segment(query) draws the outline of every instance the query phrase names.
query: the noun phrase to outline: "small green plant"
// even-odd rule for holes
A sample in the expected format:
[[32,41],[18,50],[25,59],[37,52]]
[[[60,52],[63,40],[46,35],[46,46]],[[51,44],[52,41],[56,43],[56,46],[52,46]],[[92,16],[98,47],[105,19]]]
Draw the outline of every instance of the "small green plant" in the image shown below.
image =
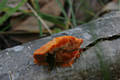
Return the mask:
[[8,0],[2,0],[0,3],[0,10],[3,11],[3,10],[6,6]]
[[[102,75],[104,79],[105,80],[110,80],[110,75],[109,68],[107,64],[104,60],[104,55],[101,54],[103,54],[102,50],[99,46],[98,43],[95,47],[97,48],[95,49],[96,55],[99,61],[100,66],[100,70]],[[95,23],[90,23],[89,26],[90,28],[88,29],[92,32],[90,34],[92,35],[94,39],[97,39],[97,35],[94,33],[95,31],[94,32],[95,28],[94,30]]]
[[72,23],[74,27],[77,26],[76,18],[74,12],[73,7],[73,3],[72,5],[73,1],[74,0],[67,0],[67,2],[69,5],[70,10],[72,17]]
[[62,12],[65,18],[65,26],[66,24],[65,29],[68,29],[69,25],[69,19],[66,12],[65,11],[65,10],[63,6],[59,0],[56,0],[56,1]]
[[99,46],[97,44],[96,48],[97,46],[96,54],[98,58],[100,66],[100,68],[102,75],[104,79],[105,80],[110,80],[110,71],[108,66],[106,62],[104,62],[104,56],[100,54],[103,53]]
[[119,7],[119,11],[120,9],[120,0],[118,0],[119,5],[118,3]]
[[[22,0],[16,7],[9,9],[8,10],[5,15],[0,18],[0,24],[1,24],[5,21],[14,13],[26,2],[28,1],[26,0]],[[4,5],[2,3],[0,4],[1,6],[5,6],[3,7],[2,8],[1,10],[3,10],[3,8],[6,6],[6,2],[3,1],[8,1],[6,0],[2,0],[2,2],[4,2]]]

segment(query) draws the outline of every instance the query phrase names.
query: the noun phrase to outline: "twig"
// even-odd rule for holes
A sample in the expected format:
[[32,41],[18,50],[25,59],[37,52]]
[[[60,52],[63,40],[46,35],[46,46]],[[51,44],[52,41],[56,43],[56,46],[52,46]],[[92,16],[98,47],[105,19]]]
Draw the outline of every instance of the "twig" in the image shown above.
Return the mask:
[[52,33],[52,32],[44,21],[37,13],[28,2],[27,5],[31,10],[37,18],[39,20],[40,20],[43,25],[48,31],[51,35]]
[[9,76],[9,79],[12,80],[13,80],[12,76],[12,72],[10,71],[8,72]]
[[69,6],[68,14],[69,20],[71,17],[71,10]]

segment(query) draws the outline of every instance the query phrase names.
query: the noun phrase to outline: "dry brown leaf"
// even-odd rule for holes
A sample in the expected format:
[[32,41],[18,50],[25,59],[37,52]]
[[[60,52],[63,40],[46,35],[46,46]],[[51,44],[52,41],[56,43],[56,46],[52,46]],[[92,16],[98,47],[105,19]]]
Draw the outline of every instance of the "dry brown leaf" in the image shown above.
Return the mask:
[[[43,7],[50,2],[54,0],[39,0],[39,3],[40,7]],[[35,0],[30,0],[33,1]]]
[[118,2],[118,0],[113,0],[113,2]]
[[[16,23],[14,22],[16,21],[20,18],[18,17],[19,18],[14,18],[11,20],[12,26],[11,32],[12,31],[24,31],[31,32],[35,32],[39,33],[39,27],[38,22],[36,17],[31,16],[26,19],[22,20],[21,20]],[[40,9],[41,12],[49,14],[56,16],[60,15],[61,11],[59,7],[56,2],[56,0],[39,0],[41,8]],[[32,38],[28,38],[27,38],[23,36],[24,37],[13,37],[14,39],[19,41],[22,42],[30,41],[30,39],[32,40],[37,38],[33,38],[31,37],[33,36],[28,36]],[[45,21],[48,26],[50,27],[54,25],[55,24]],[[64,0],[60,0],[62,3],[63,5],[64,1]],[[42,3],[43,6],[41,6]],[[43,29],[44,31],[44,28]]]
[[115,10],[119,10],[120,8],[119,3],[115,0],[111,2],[110,2],[106,5],[103,7],[102,12],[108,11],[111,10],[109,11]]
[[[11,31],[21,31],[34,32],[39,33],[39,27],[37,19],[33,16],[31,16],[26,19],[27,20],[17,22],[17,24],[12,23],[16,21],[16,19],[12,19],[11,21],[12,25],[13,26],[15,27],[12,27]],[[45,22],[47,23],[47,25],[52,26],[54,25],[48,22]],[[43,29],[45,28],[43,27],[42,27]]]
[[[36,18],[32,16],[30,16],[30,17],[23,21],[24,20],[18,21],[20,22],[15,23],[15,20],[16,22],[19,17],[17,18],[13,18],[11,21],[12,25],[12,29],[10,30],[16,30],[14,31],[19,30],[30,31],[31,33],[31,31],[35,32],[39,32],[39,27],[38,23],[37,18]],[[59,15],[61,11],[59,7],[56,2],[56,0],[51,0],[47,1],[49,0],[46,0],[42,1],[44,0],[39,0],[40,2],[45,3],[46,1],[46,5],[43,6],[40,10],[41,12],[49,14],[56,16],[58,16]],[[54,25],[55,24],[46,21],[46,24],[50,27]],[[63,0],[61,0],[61,1],[63,5]]]
[[[22,20],[20,24],[19,22],[16,24],[14,23],[12,24],[13,28],[12,26],[12,31],[27,31],[31,32],[32,31],[39,32],[39,29],[37,21],[35,17],[31,16],[27,18],[27,19],[23,21]],[[15,22],[16,20],[17,19],[12,19],[11,22]]]
[[[56,0],[50,0],[52,1],[48,1],[50,2],[48,3],[42,7],[40,11],[44,13],[46,13],[56,16],[60,15],[61,11],[61,10],[56,2]],[[64,4],[64,0],[60,0],[62,4]],[[40,0],[40,1],[41,1],[42,0]]]

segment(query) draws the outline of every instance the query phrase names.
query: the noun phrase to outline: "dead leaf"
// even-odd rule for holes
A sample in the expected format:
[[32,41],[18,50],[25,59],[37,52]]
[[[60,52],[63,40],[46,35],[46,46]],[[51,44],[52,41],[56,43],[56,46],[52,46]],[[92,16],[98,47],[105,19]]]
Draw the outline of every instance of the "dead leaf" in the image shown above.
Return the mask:
[[[42,7],[40,11],[44,13],[46,13],[56,16],[60,15],[61,11],[61,10],[56,2],[56,0],[50,0],[52,1],[48,1],[50,2],[48,3]],[[60,0],[62,4],[64,4],[64,0]],[[41,1],[42,0],[40,0],[40,1]]]
[[118,0],[113,0],[113,2],[118,2]]
[[104,6],[104,9],[103,7],[102,12],[107,11],[108,11],[111,10],[109,11],[115,10],[119,10],[120,8],[119,3],[117,1],[113,1],[111,2],[110,2]]
[[[28,18],[21,20],[23,19],[19,20],[20,17],[15,18],[11,19],[12,28],[11,31],[21,31],[34,32],[39,33],[39,27],[38,23],[37,18],[33,16],[29,16]],[[57,6],[56,0],[39,0],[40,4],[44,5],[42,6],[40,5],[41,8],[40,9],[41,12],[49,14],[56,16],[60,15],[61,11],[61,10],[58,5]],[[21,41],[19,42],[24,42],[29,41],[37,38],[34,38],[36,37],[30,36],[26,38],[26,36],[21,37],[15,36],[17,37],[11,37],[14,38],[16,40]],[[51,27],[55,24],[52,23],[47,21],[45,21],[48,26]],[[59,0],[63,3],[61,4],[64,4],[64,0]],[[44,32],[44,27],[42,27],[42,28]]]
[[11,22],[12,26],[13,26],[11,30],[12,31],[26,31],[30,32],[34,31],[35,32],[39,32],[39,28],[36,18],[32,16],[29,17],[25,20],[22,21],[22,20],[18,22],[17,21],[17,25],[16,23],[12,23],[16,21],[16,19],[12,19]]
[[[31,16],[25,20],[23,20],[17,21],[19,20],[19,16],[18,18],[13,18],[11,21],[12,27],[11,32],[13,30],[14,31],[19,30],[30,31],[31,33],[31,31],[35,32],[39,32],[39,27],[38,22],[36,17]],[[60,15],[61,10],[60,9],[56,2],[56,0],[46,0],[42,1],[44,0],[39,0],[40,2],[45,3],[47,4],[43,6],[40,10],[41,12],[49,14],[56,16]],[[54,24],[47,21],[46,20],[46,24],[50,27],[54,25]],[[62,3],[63,5],[64,0],[60,0]]]
[[[39,28],[38,22],[36,18],[37,17],[31,16],[29,17],[25,20],[21,21],[23,20],[20,21],[15,24],[16,23],[12,23],[16,21],[16,19],[12,19],[11,22],[12,26],[13,26],[11,30],[12,31],[21,31],[34,32],[39,33],[39,31],[40,33]],[[47,25],[52,26],[54,25],[48,22],[45,22],[47,23]],[[43,27],[42,27],[43,29],[45,28]]]

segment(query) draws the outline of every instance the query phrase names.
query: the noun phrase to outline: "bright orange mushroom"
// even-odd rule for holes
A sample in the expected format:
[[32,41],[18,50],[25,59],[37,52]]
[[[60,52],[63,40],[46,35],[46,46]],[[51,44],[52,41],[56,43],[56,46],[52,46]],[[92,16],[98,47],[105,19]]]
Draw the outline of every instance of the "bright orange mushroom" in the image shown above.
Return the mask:
[[41,65],[48,65],[52,67],[55,66],[60,66],[64,67],[71,66],[74,62],[74,60],[80,56],[80,51],[81,53],[80,49],[80,45],[83,43],[83,39],[79,39],[75,37],[71,36],[60,36],[62,37],[57,37],[47,43],[38,49],[36,50],[35,51],[33,55],[34,59],[34,63]]

